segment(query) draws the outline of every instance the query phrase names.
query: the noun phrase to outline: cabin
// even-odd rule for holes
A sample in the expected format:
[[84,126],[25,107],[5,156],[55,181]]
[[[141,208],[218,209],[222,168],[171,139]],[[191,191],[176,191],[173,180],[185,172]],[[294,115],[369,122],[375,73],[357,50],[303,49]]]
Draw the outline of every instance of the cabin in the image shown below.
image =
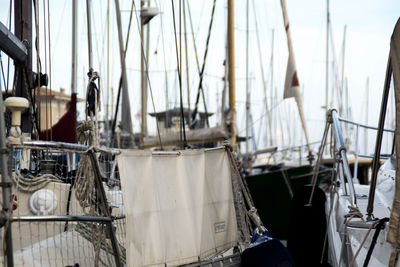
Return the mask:
[[[170,132],[178,132],[180,128],[181,113],[181,109],[177,106],[176,108],[170,109],[166,111],[153,113],[149,113],[149,115],[155,118],[158,124],[161,135],[162,134]],[[198,112],[197,120],[196,124],[194,128],[198,129],[201,128],[206,128],[208,118],[215,113]],[[191,122],[191,118],[193,111],[183,107],[183,111],[185,120],[185,128],[190,128],[189,122]]]

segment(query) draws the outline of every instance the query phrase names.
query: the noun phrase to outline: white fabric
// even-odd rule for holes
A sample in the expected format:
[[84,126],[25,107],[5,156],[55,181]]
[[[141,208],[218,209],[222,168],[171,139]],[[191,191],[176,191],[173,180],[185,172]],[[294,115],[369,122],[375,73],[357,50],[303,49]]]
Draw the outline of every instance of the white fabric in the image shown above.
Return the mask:
[[192,262],[210,257],[235,245],[238,239],[236,218],[233,200],[229,157],[224,149],[213,149],[211,150],[196,150],[174,151],[170,153],[132,150],[124,150],[118,157],[118,165],[120,173],[126,218],[127,256],[127,266],[174,266]]
[[389,229],[387,237],[387,241],[397,247],[400,247],[400,144],[400,78],[400,18],[396,24],[391,40],[391,44],[390,57],[393,74],[395,90],[396,122],[395,138],[396,148],[396,171],[395,192],[393,202],[392,210],[390,218]]

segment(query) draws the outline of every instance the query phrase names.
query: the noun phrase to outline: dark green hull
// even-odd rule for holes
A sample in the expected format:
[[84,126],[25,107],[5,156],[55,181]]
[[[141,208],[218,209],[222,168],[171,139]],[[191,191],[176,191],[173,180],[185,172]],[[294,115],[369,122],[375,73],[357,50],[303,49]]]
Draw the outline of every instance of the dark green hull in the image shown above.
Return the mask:
[[311,174],[312,168],[309,166],[302,166],[298,167],[283,168],[279,170],[253,175],[247,176],[246,180],[255,205],[262,220],[266,227],[273,236],[282,240],[287,240],[288,232],[288,228],[291,211],[291,202],[292,194],[305,185],[311,183]]

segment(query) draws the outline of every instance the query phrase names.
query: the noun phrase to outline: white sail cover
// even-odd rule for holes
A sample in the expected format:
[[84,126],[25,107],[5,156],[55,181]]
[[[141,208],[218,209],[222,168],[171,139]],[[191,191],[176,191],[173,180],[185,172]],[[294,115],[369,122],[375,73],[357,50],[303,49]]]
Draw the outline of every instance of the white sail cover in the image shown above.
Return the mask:
[[120,173],[126,220],[126,240],[127,266],[174,266],[193,262],[211,257],[238,244],[237,224],[232,192],[231,173],[229,158],[225,149],[219,149],[174,151],[170,152],[158,152],[131,150],[124,150],[118,157],[118,165]]
[[392,210],[390,218],[389,228],[387,236],[387,241],[397,247],[400,247],[400,19],[398,20],[391,38],[390,60],[392,68],[394,81],[395,91],[396,113],[396,128],[395,132],[396,154],[396,174],[395,189],[395,193],[392,206]]

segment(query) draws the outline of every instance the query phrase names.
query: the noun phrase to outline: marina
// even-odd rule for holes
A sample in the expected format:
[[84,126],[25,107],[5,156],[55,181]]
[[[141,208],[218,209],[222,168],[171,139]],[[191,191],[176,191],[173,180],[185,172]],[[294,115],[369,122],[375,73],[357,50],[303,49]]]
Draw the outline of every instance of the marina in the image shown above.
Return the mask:
[[[385,4],[367,3],[355,17],[350,14],[354,3],[346,7],[340,2],[306,3],[302,6],[292,0],[245,1],[223,0],[202,1],[182,0],[78,0],[54,2],[47,0],[0,0],[0,105],[3,111],[0,117],[0,238],[0,264],[4,266],[130,266],[241,266],[245,267],[306,266],[336,267],[345,266],[399,266],[400,228],[399,192],[400,140],[400,5],[390,1]],[[304,59],[311,46],[310,32],[320,31],[312,63]],[[374,6],[374,16],[363,27],[358,24]],[[343,35],[339,39],[334,19],[344,22]],[[360,41],[375,37],[375,41],[360,46]],[[367,76],[366,85],[360,86],[359,78]],[[376,50],[363,54],[364,49],[375,46]],[[387,53],[387,63],[380,55]]]

